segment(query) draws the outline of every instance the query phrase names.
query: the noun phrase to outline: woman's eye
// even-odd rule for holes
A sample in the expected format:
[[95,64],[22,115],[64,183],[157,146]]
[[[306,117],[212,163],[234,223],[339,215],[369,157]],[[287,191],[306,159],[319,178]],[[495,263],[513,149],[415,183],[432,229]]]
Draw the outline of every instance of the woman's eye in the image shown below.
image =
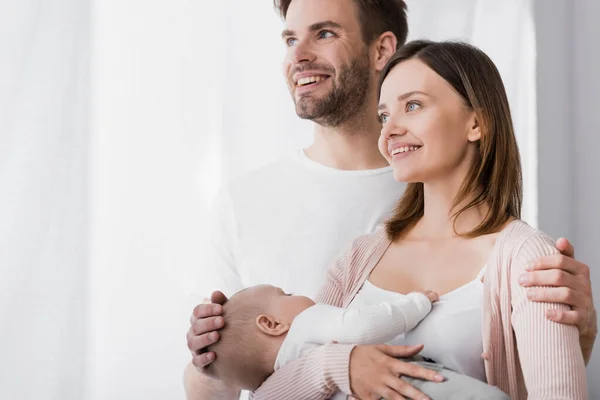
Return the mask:
[[386,123],[388,119],[388,116],[385,114],[380,114],[378,117],[378,121],[382,124]]
[[420,106],[421,105],[415,102],[408,102],[406,108],[407,112],[409,112],[417,110]]

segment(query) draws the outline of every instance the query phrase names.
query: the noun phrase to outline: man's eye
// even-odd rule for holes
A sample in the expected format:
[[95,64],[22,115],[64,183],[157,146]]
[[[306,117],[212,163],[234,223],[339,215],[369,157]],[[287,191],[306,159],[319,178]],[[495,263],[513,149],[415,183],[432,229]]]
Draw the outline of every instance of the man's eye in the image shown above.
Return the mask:
[[335,36],[333,32],[329,31],[322,31],[319,33],[319,37],[322,38],[328,38],[333,37]]
[[296,43],[297,39],[295,38],[287,38],[285,42],[288,47],[290,47],[294,45]]
[[415,102],[408,102],[406,106],[406,111],[409,112],[417,110],[420,106],[421,105]]

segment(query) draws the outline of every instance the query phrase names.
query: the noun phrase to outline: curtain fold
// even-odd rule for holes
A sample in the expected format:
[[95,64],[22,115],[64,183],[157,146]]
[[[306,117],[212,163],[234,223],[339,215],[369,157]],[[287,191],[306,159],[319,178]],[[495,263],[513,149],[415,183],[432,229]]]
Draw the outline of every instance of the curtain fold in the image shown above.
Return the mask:
[[4,0],[0,5],[0,327],[0,399],[37,399],[80,400],[84,395],[87,228],[87,150],[88,140],[87,121],[88,107],[89,3],[81,0],[58,0],[47,2]]

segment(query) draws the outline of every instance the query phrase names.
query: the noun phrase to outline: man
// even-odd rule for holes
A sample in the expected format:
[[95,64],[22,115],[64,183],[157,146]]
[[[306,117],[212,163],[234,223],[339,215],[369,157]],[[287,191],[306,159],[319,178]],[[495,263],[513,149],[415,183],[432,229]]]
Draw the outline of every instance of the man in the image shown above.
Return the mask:
[[[244,287],[268,282],[292,293],[314,296],[328,268],[344,246],[359,235],[372,231],[389,214],[404,188],[393,179],[391,170],[377,150],[377,140],[381,127],[375,118],[377,105],[376,90],[378,74],[397,47],[405,42],[408,31],[404,1],[399,0],[282,0],[275,3],[287,25],[282,36],[288,50],[284,65],[285,76],[299,116],[315,122],[314,143],[294,157],[263,168],[224,188],[218,198],[211,230],[216,257],[211,265],[218,280],[214,286],[229,296]],[[533,292],[531,300],[568,303],[573,311],[548,317],[559,322],[578,325],[586,363],[589,359],[597,328],[592,302],[588,267],[572,258],[574,250],[565,239],[556,244],[564,255],[540,260],[522,282],[527,286],[554,286]],[[200,372],[216,356],[203,350],[218,339],[218,332],[211,332],[222,327],[221,308],[217,304],[197,306],[193,311],[187,345],[194,356],[186,371],[185,382],[188,399],[235,399],[238,393],[204,377]],[[226,298],[222,293],[213,293],[212,303],[223,304]]]

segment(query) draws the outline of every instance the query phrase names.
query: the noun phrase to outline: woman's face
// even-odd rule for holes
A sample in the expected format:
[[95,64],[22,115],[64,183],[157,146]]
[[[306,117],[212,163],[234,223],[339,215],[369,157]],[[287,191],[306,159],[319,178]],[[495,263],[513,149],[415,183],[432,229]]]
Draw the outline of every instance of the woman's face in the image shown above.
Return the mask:
[[449,83],[418,59],[412,59],[399,63],[389,72],[382,85],[378,112],[382,123],[382,129],[378,148],[393,168],[395,180],[403,182],[434,182],[454,176],[460,179],[459,175],[464,177],[477,151],[475,142],[480,139],[480,133],[475,114],[465,103]]

